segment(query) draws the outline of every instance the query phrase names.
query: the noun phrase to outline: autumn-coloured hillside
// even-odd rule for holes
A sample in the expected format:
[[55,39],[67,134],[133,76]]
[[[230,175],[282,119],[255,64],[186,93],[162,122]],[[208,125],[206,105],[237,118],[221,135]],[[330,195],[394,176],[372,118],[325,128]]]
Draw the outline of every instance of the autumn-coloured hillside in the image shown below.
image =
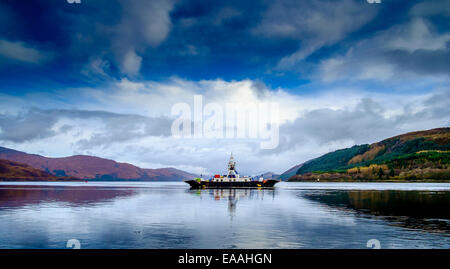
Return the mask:
[[450,128],[439,128],[435,129],[408,133],[389,138],[379,142],[368,145],[356,145],[350,148],[335,151],[304,163],[297,171],[296,175],[289,179],[293,181],[298,180],[331,179],[335,180],[342,179],[346,180],[387,179],[431,179],[450,180]]
[[69,157],[57,158],[49,158],[34,154],[30,154],[2,147],[0,147],[0,158],[27,164],[34,168],[43,170],[55,176],[69,176],[84,179],[109,181],[110,180],[131,180],[154,181],[168,181],[188,179],[193,179],[195,175],[173,168],[143,169],[127,163],[119,163],[112,160],[97,157],[82,155],[78,155]]
[[2,159],[0,159],[0,181],[23,180],[49,181],[64,180],[75,180],[75,178],[65,178],[57,177],[51,174],[46,172],[39,169],[34,168],[26,164],[11,161]]

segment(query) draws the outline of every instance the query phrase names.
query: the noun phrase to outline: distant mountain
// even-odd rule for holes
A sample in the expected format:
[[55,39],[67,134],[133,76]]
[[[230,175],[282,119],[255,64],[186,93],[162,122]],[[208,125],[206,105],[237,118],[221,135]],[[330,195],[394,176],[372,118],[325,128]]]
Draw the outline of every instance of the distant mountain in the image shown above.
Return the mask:
[[277,179],[284,180],[282,181],[287,180],[294,175],[296,175],[296,173],[298,170],[303,164],[304,163],[297,165],[289,169],[280,175],[279,175]]
[[361,145],[356,145],[352,147],[328,153],[322,156],[306,162],[298,168],[295,175],[289,180],[308,180],[317,178],[342,179],[385,179],[389,178],[408,179],[450,179],[450,128],[438,128],[436,129],[408,133],[386,139],[377,143]]
[[143,169],[148,177],[153,181],[179,181],[187,179],[193,179],[197,177],[198,177],[198,175],[192,174],[185,171],[173,168],[160,168],[158,169]]
[[119,163],[112,160],[97,157],[82,155],[78,155],[69,157],[57,158],[49,158],[39,155],[26,153],[2,147],[0,147],[0,159],[5,159],[26,164],[34,168],[43,170],[55,176],[63,177],[68,176],[83,179],[108,181],[123,180],[154,181],[179,181],[185,179],[193,179],[195,175],[173,168],[143,169],[127,163]]
[[28,180],[30,179],[38,181],[53,181],[65,179],[68,180],[74,180],[74,178],[63,178],[57,177],[51,174],[39,169],[34,168],[26,164],[15,162],[8,160],[0,159],[0,181],[24,180]]
[[262,176],[265,179],[275,179],[279,177],[281,175],[277,174],[276,174],[272,172],[265,172],[267,173],[263,173]]

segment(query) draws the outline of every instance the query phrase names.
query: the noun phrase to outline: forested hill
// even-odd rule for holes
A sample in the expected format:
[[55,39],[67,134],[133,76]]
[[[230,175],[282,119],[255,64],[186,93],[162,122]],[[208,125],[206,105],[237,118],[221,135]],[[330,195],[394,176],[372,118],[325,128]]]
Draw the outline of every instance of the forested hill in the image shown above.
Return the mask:
[[[309,179],[315,175],[328,173],[334,178],[376,177],[380,178],[395,177],[403,177],[420,178],[432,176],[445,177],[439,179],[447,179],[448,175],[450,151],[450,128],[439,128],[430,130],[409,133],[389,138],[373,144],[357,145],[350,148],[334,151],[312,160],[305,162],[297,171],[295,176],[291,177],[291,180],[296,180]],[[371,170],[367,173],[362,173],[367,170]],[[424,175],[424,173],[429,173],[429,175]]]

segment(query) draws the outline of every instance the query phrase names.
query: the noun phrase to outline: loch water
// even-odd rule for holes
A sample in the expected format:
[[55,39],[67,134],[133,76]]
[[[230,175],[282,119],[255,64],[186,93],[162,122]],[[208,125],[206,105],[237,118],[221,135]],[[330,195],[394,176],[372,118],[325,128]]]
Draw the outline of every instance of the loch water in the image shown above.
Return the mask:
[[368,247],[394,248],[450,248],[450,183],[307,183],[281,182],[273,189],[216,189],[190,190],[188,185],[181,182],[0,182],[0,248],[24,248],[28,249],[67,248],[69,240],[73,239],[86,249],[109,248],[179,248],[367,248],[369,242],[377,242]]

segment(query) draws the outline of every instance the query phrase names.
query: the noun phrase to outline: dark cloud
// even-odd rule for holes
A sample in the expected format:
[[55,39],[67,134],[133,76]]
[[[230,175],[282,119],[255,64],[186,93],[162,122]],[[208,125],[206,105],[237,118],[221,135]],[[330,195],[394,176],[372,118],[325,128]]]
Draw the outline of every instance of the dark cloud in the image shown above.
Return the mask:
[[[361,100],[355,109],[341,109],[337,110],[327,109],[321,109],[313,110],[298,118],[294,122],[285,124],[280,127],[280,146],[274,150],[262,151],[266,154],[278,153],[311,144],[316,145],[322,145],[337,142],[351,141],[352,143],[359,144],[372,143],[393,136],[407,132],[449,126],[450,124],[450,109],[448,105],[450,102],[450,88],[449,88],[436,93],[421,102],[415,103],[410,103],[403,107],[403,112],[396,116],[385,117],[385,113],[387,109],[384,105],[369,98],[365,98]],[[416,107],[423,107],[423,109],[415,110]]]
[[274,150],[279,152],[291,149],[312,142],[319,145],[323,144],[348,140],[354,141],[354,143],[367,143],[371,141],[375,141],[381,137],[386,137],[394,134],[399,130],[392,129],[394,119],[385,119],[382,114],[385,110],[380,104],[370,99],[366,98],[361,100],[354,110],[348,109],[341,109],[337,110],[327,109],[319,109],[313,110],[298,118],[294,122],[285,124],[280,127],[280,146]]
[[[45,67],[22,69],[16,66],[14,70],[3,70],[0,80],[18,85],[16,73],[41,85],[43,79],[65,84],[87,83],[97,84],[126,75],[139,78],[154,79],[176,75],[195,80],[218,78],[231,79],[260,79],[269,84],[273,82],[292,85],[308,78],[319,62],[336,53],[342,53],[362,40],[366,40],[381,31],[393,26],[388,23],[402,24],[414,17],[427,17],[439,32],[444,32],[448,23],[441,18],[448,15],[448,1],[416,1],[417,5],[410,9],[414,2],[387,2],[380,5],[371,5],[364,1],[351,0],[333,1],[326,0],[314,1],[281,0],[273,1],[238,1],[164,0],[109,0],[85,1],[79,5],[69,4],[65,1],[50,2],[36,0],[25,3],[21,1],[5,1],[0,4],[0,15],[0,39],[31,49],[39,48],[43,51],[54,51],[52,61],[46,62]],[[448,55],[448,51],[418,52],[411,55],[387,50],[396,65],[401,65],[418,72],[441,73],[447,66],[444,58],[438,58],[442,54]],[[417,67],[416,62],[438,59],[437,67]],[[383,56],[385,43],[380,42],[378,58]],[[286,67],[281,74],[273,70],[275,66]],[[357,60],[369,53],[372,47],[359,55]],[[44,74],[58,74],[53,77]],[[302,61],[306,56],[307,62]]]
[[437,15],[441,16],[445,16],[449,17],[450,15],[450,0],[428,0],[417,4],[412,8],[410,13],[415,16],[433,16]]
[[80,140],[75,144],[82,150],[100,146],[107,147],[115,143],[125,142],[150,136],[167,136],[171,135],[171,128],[172,120],[166,117],[154,118],[149,118],[141,116],[131,115],[118,115],[104,120],[103,119],[104,125],[101,132],[97,132],[91,135],[90,139],[84,139]]
[[50,137],[55,135],[57,133],[51,129],[57,121],[57,118],[39,110],[30,110],[30,111],[16,115],[0,114],[0,140],[13,142],[17,143]]
[[0,58],[2,64],[7,63],[9,60],[23,62],[23,63],[38,64],[45,62],[51,58],[51,53],[39,50],[21,42],[12,42],[8,40],[4,40],[0,39]]
[[126,114],[120,114],[103,111],[69,110],[59,109],[48,110],[35,109],[31,109],[18,115],[0,114],[0,140],[18,143],[48,138],[63,133],[76,129],[75,123],[65,124],[57,129],[55,127],[58,122],[63,119],[71,121],[78,119],[85,120],[97,120],[99,124],[104,125],[101,132],[93,134],[89,139],[85,139],[78,141],[78,145],[83,148],[88,148],[92,146],[108,145],[112,143],[125,141],[148,136],[169,136],[172,121],[166,117],[154,117],[152,118],[138,115]]
[[[415,121],[416,122],[420,123],[424,121],[431,121],[434,119],[440,119],[442,123],[441,127],[442,126],[450,127],[450,88],[446,88],[437,92],[423,102],[424,109],[415,113],[410,111],[409,115],[400,117],[397,122],[400,122],[409,120],[413,125]],[[409,108],[407,110],[409,111],[414,110]]]
[[345,53],[330,59],[324,60],[320,63],[319,71],[316,77],[328,81],[341,81],[370,80],[382,82],[385,81],[400,81],[404,84],[422,77],[438,76],[450,74],[450,31],[442,32],[437,29],[435,24],[430,20],[422,18],[415,18],[403,24],[395,25],[390,28],[383,31],[379,32],[371,38],[365,39],[351,46]]
[[428,75],[432,75],[434,74],[439,75],[441,74],[446,75],[450,75],[450,40],[446,49],[430,50],[421,49],[411,52],[404,50],[394,50],[385,52],[385,56],[388,62],[394,63],[399,69],[411,71],[417,74]]
[[357,30],[372,19],[375,15],[378,9],[367,5],[360,1],[347,0],[339,1],[303,1],[279,0],[272,3],[265,13],[260,24],[253,30],[255,34],[274,38],[291,38],[299,41],[298,45],[299,49],[294,53],[281,59],[278,66],[284,68],[290,68],[294,65],[302,61],[317,50],[323,46],[330,45],[341,40],[351,33]]

